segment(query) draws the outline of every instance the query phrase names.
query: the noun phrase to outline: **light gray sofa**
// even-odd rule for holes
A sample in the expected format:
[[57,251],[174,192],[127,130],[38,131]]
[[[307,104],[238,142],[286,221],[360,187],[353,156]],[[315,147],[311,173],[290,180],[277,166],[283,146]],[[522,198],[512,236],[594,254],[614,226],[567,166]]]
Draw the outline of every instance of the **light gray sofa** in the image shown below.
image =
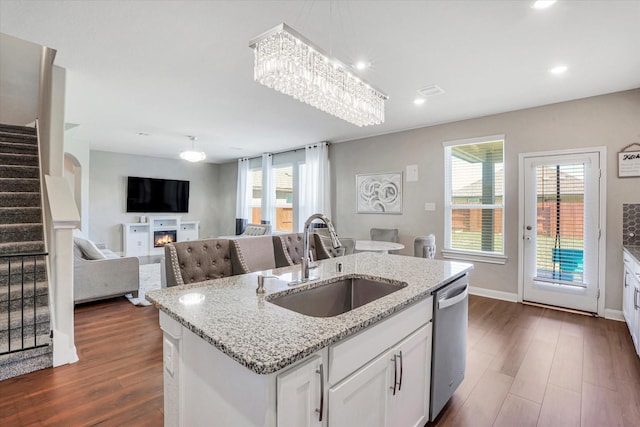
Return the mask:
[[96,257],[87,255],[75,241],[74,243],[74,303],[80,303],[109,298],[130,294],[137,298],[139,286],[139,260],[135,257],[122,258],[107,250],[100,250],[106,258],[98,259],[90,259]]

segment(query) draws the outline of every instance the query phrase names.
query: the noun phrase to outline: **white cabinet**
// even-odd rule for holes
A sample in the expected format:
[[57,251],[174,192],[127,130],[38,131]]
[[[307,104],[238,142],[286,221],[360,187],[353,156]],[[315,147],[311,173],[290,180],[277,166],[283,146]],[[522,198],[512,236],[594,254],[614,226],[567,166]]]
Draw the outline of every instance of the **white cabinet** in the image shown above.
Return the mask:
[[125,223],[123,226],[123,242],[124,256],[130,257],[131,256],[144,256],[149,254],[150,238],[150,231],[149,224],[145,223]]
[[392,371],[393,363],[391,357],[391,351],[383,354],[360,370],[353,374],[336,386],[329,389],[329,426],[367,427],[388,425],[386,421],[389,417],[389,400],[388,396],[392,387]]
[[178,241],[187,241],[198,240],[199,236],[199,232],[198,229],[199,225],[199,221],[181,221],[180,225],[178,229]]
[[623,313],[631,334],[632,339],[637,353],[640,357],[640,264],[635,259],[625,252],[623,253],[624,261],[624,278],[623,301]]
[[277,376],[277,427],[322,427],[326,412],[325,404],[326,398],[324,388],[325,379],[324,368],[321,357],[317,355],[284,373]]
[[432,333],[432,315],[433,297],[428,297],[366,328],[352,336],[315,352],[295,365],[276,373],[258,375],[241,365],[161,311],[160,322],[165,338],[164,366],[165,370],[165,426],[188,426],[211,425],[211,420],[216,420],[216,425],[263,427],[371,427],[375,426],[404,427],[422,426],[428,421]]
[[163,246],[165,242],[199,240],[199,221],[180,221],[180,217],[148,217],[150,222],[144,223],[128,223],[122,224],[123,228],[123,250],[125,256],[144,256],[162,254],[164,250]]
[[430,322],[364,367],[348,377],[329,391],[329,426],[385,426],[389,427],[404,426],[422,426],[427,422],[428,416],[431,351],[431,326]]

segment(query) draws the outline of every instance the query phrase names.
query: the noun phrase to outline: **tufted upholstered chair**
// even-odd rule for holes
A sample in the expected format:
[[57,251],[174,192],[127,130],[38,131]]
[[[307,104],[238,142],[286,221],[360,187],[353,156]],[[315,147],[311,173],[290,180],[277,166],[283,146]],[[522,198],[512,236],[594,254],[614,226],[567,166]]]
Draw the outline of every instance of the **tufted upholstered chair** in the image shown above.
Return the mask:
[[[272,235],[276,267],[284,267],[299,264],[301,261],[303,249],[303,233],[293,233],[289,234]],[[310,259],[316,260],[315,242],[313,237],[309,236],[309,241]]]
[[339,238],[342,245],[340,248],[335,249],[333,248],[331,238],[319,233],[314,235],[316,252],[319,259],[323,259],[353,254],[355,249],[355,240],[352,238]]
[[233,275],[232,263],[230,253],[230,241],[226,239],[206,239],[200,240],[178,242],[165,245],[165,257],[167,280],[167,286],[174,286],[204,281]]
[[233,270],[233,274],[244,274],[263,270],[272,269],[276,267],[275,261],[274,248],[272,240],[272,236],[256,236],[230,240],[230,248]]

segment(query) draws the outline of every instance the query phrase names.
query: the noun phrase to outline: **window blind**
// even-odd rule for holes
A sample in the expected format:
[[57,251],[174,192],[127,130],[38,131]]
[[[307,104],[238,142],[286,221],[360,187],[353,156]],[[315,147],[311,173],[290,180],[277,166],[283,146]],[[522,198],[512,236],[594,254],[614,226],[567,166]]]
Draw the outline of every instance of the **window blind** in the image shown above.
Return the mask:
[[504,169],[504,140],[490,139],[471,143],[462,143],[445,147],[445,154],[447,165],[447,175],[445,180],[447,199],[446,204],[447,226],[445,243],[448,249],[466,251],[475,251],[496,254],[503,254]]
[[584,287],[584,238],[585,216],[584,204],[585,186],[585,166],[582,162],[573,164],[540,165],[536,167],[536,194],[537,202],[536,241],[536,276],[535,280]]

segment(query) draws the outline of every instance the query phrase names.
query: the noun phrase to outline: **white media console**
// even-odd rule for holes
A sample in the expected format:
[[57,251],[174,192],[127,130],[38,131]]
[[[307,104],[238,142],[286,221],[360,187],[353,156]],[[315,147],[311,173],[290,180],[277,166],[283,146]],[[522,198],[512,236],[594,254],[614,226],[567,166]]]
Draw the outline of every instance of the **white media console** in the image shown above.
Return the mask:
[[122,224],[123,230],[123,244],[124,256],[144,256],[162,254],[164,244],[170,242],[196,240],[199,238],[199,221],[181,221],[179,217],[153,217],[148,217],[148,222],[144,223],[126,223]]

